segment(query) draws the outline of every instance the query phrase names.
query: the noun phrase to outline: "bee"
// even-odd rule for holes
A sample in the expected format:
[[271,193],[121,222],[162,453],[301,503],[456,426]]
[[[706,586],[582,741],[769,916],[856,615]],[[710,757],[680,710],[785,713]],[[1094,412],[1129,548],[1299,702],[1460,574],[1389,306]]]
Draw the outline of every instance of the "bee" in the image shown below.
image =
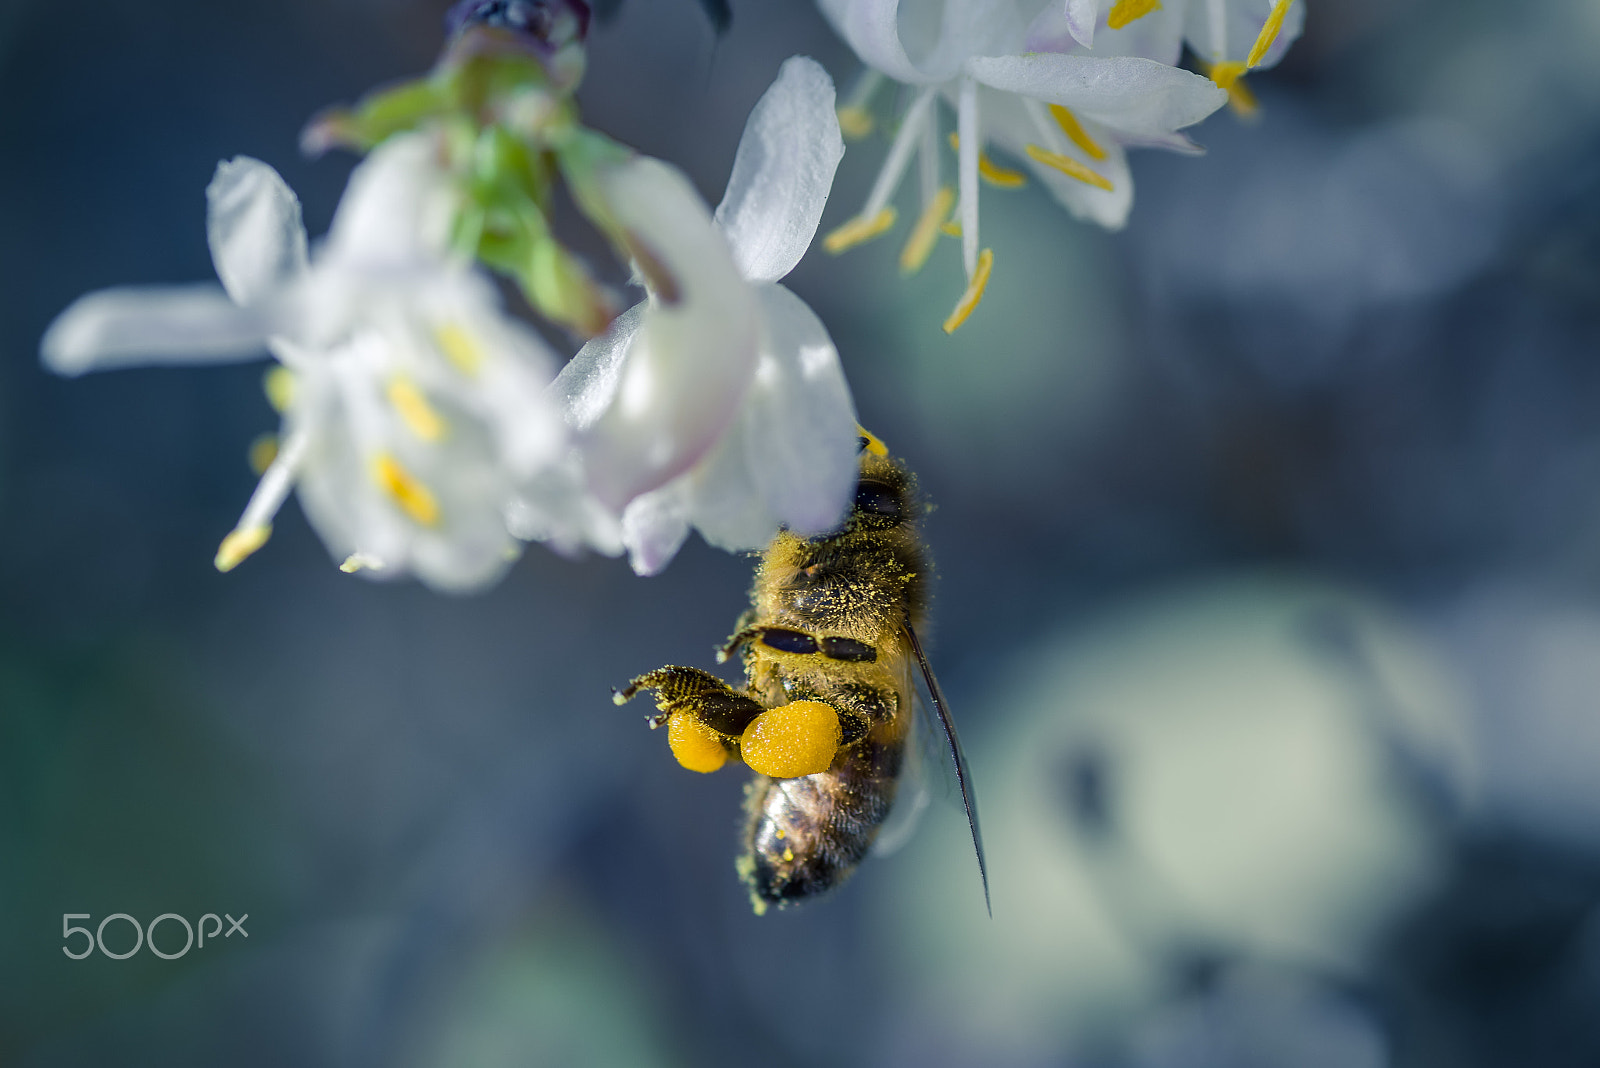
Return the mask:
[[740,618],[717,661],[741,655],[746,677],[742,690],[697,667],[666,666],[640,676],[614,695],[619,705],[643,691],[654,691],[658,711],[649,725],[667,727],[669,746],[681,765],[709,773],[738,758],[758,774],[746,787],[744,850],[736,865],[757,914],[810,900],[844,883],[866,855],[892,809],[913,732],[914,670],[919,668],[956,772],[988,905],[987,880],[972,782],[948,708],[916,634],[926,620],[929,562],[915,523],[920,505],[914,477],[874,436],[862,431],[855,501],[840,529],[808,539],[782,529],[760,556],[748,610]]

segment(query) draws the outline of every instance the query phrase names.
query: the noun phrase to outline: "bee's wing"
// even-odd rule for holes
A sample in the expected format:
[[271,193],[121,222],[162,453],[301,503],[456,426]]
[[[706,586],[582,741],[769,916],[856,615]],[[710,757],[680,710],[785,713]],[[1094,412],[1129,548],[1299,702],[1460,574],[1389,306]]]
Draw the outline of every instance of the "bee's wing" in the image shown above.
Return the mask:
[[[913,709],[893,806],[873,842],[871,856],[882,858],[895,853],[910,841],[932,797],[929,781],[930,769],[940,768],[941,739],[935,737],[931,714],[920,707]],[[913,705],[922,706],[923,702],[913,696]],[[914,687],[907,685],[906,692],[914,695]]]
[[[971,776],[947,702],[929,665],[919,640],[908,622],[904,629],[927,689],[930,702],[954,769],[968,821],[985,897],[986,910],[992,915],[984,854],[976,800]],[[920,805],[926,806],[926,790]],[[921,747],[913,745],[907,748],[915,751]]]

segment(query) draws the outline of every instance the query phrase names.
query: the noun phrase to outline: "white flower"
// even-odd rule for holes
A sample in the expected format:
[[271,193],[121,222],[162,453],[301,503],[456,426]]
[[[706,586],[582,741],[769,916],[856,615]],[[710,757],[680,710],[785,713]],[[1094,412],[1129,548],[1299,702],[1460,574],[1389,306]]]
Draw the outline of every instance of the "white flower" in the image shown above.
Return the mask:
[[[1050,4],[1031,25],[1026,46],[1031,50],[1059,52],[1094,50],[1095,54],[1130,54],[1176,63],[1183,43],[1199,58],[1211,78],[1230,93],[1231,102],[1243,111],[1254,107],[1238,80],[1247,70],[1273,67],[1302,32],[1306,4],[1292,0],[1115,0],[1066,0],[1064,5]],[[1112,32],[1109,47],[1105,30],[1119,31],[1126,27],[1128,32]]]
[[1073,51],[1046,51],[1054,21],[1078,20],[1091,29],[1101,15],[1099,3],[1052,0],[818,0],[823,12],[869,68],[917,89],[861,214],[826,239],[833,252],[886,231],[895,222],[890,202],[915,150],[920,156],[923,209],[901,257],[902,268],[914,272],[925,261],[956,198],[940,179],[937,96],[945,96],[956,108],[960,235],[969,287],[944,325],[948,333],[960,325],[980,300],[992,266],[992,251],[981,247],[978,226],[978,180],[981,175],[1000,185],[1020,185],[1023,176],[994,165],[983,151],[993,141],[1023,161],[1071,213],[1113,229],[1125,224],[1133,192],[1123,145],[1153,145],[1192,151],[1194,147],[1177,131],[1204,118],[1223,104],[1227,94],[1210,80],[1176,67],[1180,34],[1170,15],[1150,14],[1155,4],[1139,5],[1153,22],[1102,33],[1092,54],[1077,39],[1061,34]]
[[386,141],[353,174],[325,243],[309,261],[298,201],[272,167],[244,156],[220,165],[208,191],[208,236],[222,287],[112,289],[83,296],[54,322],[41,345],[46,365],[65,375],[135,364],[205,362],[250,356],[267,346],[282,364],[269,377],[270,392],[284,414],[280,442],[234,532],[221,543],[216,566],[227,571],[265,542],[275,513],[293,486],[313,526],[345,570],[370,569],[389,575],[411,573],[437,588],[466,591],[498,578],[520,547],[507,531],[504,514],[518,484],[560,456],[566,429],[545,391],[555,363],[536,334],[503,314],[492,284],[446,251],[456,196],[431,135],[418,132]]
[[[598,496],[620,515],[616,533],[639,574],[655,574],[669,562],[694,526],[712,545],[735,552],[762,547],[782,525],[805,535],[833,530],[845,517],[856,479],[856,418],[838,355],[822,323],[798,297],[777,282],[801,259],[815,233],[842,150],[831,79],[813,60],[794,56],[752,111],[740,143],[727,190],[713,222],[683,176],[655,160],[639,159],[612,177],[611,202],[631,205],[629,225],[645,239],[676,291],[675,302],[650,278],[650,299],[621,315],[606,334],[589,342],[558,377],[554,388],[579,435],[583,467]],[[658,452],[673,462],[647,463]]]

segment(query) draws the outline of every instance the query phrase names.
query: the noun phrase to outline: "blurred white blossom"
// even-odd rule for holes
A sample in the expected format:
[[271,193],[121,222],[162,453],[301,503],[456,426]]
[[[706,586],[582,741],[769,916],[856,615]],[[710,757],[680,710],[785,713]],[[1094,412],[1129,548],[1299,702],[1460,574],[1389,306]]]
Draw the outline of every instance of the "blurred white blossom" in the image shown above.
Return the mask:
[[647,300],[619,316],[607,333],[589,342],[560,374],[554,388],[579,439],[578,461],[597,498],[618,518],[611,535],[625,545],[636,572],[653,575],[669,562],[694,526],[713,545],[735,552],[761,547],[782,525],[801,533],[819,533],[836,527],[847,510],[855,480],[856,416],[835,348],[822,323],[800,299],[778,283],[804,255],[816,230],[842,149],[831,79],[814,61],[797,56],[789,60],[749,117],[723,201],[712,218],[681,173],[657,161],[641,157],[606,177],[610,202],[653,262],[636,262],[648,290]]
[[120,288],[88,294],[53,323],[42,344],[45,364],[65,375],[126,365],[230,361],[270,348],[281,365],[268,375],[269,395],[284,414],[281,438],[261,451],[266,470],[242,517],[218,550],[217,567],[227,571],[264,543],[290,487],[297,488],[308,518],[344,569],[411,573],[439,589],[468,590],[494,581],[518,552],[503,517],[516,485],[559,457],[565,427],[545,392],[554,362],[539,337],[502,312],[493,285],[448,249],[457,196],[432,134],[418,133],[391,138],[354,172],[324,245],[309,259],[298,200],[272,167],[244,156],[222,164],[208,190],[210,246],[223,286]]

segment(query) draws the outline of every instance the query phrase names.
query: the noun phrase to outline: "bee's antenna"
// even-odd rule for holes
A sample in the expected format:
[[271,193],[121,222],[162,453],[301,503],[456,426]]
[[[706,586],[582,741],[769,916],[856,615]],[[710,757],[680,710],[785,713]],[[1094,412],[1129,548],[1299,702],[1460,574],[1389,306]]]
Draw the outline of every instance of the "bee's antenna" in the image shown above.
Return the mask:
[[984,892],[986,909],[992,920],[992,911],[977,807],[970,774],[947,703],[912,627],[908,620],[903,627],[919,665],[948,744],[953,759],[972,838]]

